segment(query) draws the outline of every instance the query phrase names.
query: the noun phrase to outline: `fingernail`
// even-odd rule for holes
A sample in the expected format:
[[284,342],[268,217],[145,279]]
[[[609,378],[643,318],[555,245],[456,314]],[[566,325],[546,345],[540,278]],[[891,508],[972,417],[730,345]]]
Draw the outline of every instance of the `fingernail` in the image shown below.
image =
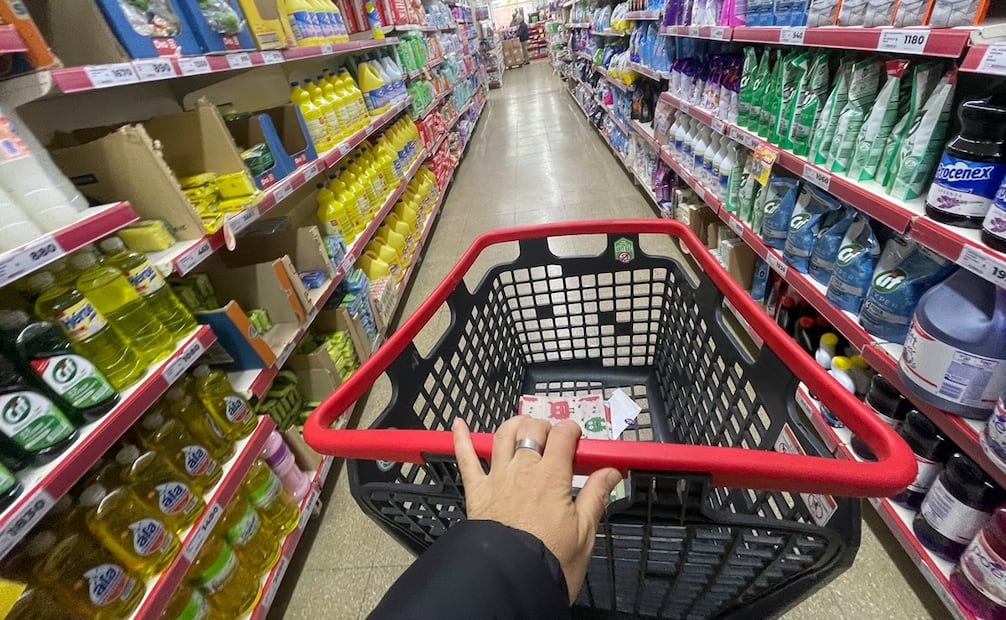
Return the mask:
[[617,470],[613,470],[608,473],[607,477],[607,481],[609,485],[613,487],[623,480],[622,476]]
[[461,419],[457,417],[455,417],[452,423],[452,430],[458,430],[462,427],[461,426],[463,423]]

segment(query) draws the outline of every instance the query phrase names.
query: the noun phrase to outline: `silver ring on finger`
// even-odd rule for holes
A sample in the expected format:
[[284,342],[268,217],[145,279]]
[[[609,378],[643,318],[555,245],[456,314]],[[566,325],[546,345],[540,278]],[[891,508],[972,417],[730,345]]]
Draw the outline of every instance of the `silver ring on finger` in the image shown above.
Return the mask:
[[515,449],[529,449],[537,452],[540,456],[543,455],[543,447],[536,440],[524,437],[518,440],[516,443]]

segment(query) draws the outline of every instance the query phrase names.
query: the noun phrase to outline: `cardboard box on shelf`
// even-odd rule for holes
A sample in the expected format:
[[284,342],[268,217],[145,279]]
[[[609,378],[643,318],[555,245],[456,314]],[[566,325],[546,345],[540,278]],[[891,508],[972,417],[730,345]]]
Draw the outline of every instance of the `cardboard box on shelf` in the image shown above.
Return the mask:
[[345,307],[335,310],[327,310],[320,312],[312,326],[313,330],[319,333],[341,331],[346,332],[350,337],[359,362],[362,363],[368,359],[373,352],[373,343],[367,333],[359,319],[355,318]]
[[238,0],[248,22],[249,28],[258,48],[262,50],[278,49],[295,46],[296,42],[289,28],[288,22],[280,12],[277,2],[273,0]]
[[[257,235],[252,232],[243,238],[246,242],[240,243],[234,251],[222,253],[220,258],[228,267],[237,267],[266,262],[288,256],[292,262],[294,273],[317,270],[325,271],[328,280],[334,279],[334,270],[327,254],[320,232],[315,225],[296,229]],[[308,309],[316,305],[324,288],[309,290],[302,285],[298,276],[296,283],[303,289]]]
[[719,246],[721,257],[725,268],[736,283],[746,290],[750,290],[757,256],[753,249],[742,240],[738,238],[723,240]]
[[[201,6],[201,0],[178,0],[179,5],[204,53],[216,52],[249,51],[255,49],[255,43],[249,28],[249,23],[236,0],[223,0],[233,13],[222,18],[226,22],[222,24],[212,24],[208,21],[206,13]],[[225,28],[222,33],[221,27]]]

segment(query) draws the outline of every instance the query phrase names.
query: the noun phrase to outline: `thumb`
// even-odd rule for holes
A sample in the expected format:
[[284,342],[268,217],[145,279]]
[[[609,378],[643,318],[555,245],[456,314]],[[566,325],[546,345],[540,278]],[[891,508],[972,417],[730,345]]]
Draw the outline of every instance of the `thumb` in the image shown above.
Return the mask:
[[609,495],[616,485],[622,481],[622,476],[618,471],[612,468],[606,468],[592,473],[579,493],[575,501],[577,516],[581,525],[595,528],[601,517],[608,502]]

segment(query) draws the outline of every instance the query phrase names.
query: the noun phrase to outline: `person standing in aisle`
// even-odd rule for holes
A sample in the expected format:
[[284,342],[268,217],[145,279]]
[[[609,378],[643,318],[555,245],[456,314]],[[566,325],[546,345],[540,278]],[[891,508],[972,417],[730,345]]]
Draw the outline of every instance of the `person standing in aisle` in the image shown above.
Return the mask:
[[517,16],[517,34],[522,50],[524,65],[529,65],[528,44],[528,28],[526,23],[524,20],[523,15],[519,14]]

